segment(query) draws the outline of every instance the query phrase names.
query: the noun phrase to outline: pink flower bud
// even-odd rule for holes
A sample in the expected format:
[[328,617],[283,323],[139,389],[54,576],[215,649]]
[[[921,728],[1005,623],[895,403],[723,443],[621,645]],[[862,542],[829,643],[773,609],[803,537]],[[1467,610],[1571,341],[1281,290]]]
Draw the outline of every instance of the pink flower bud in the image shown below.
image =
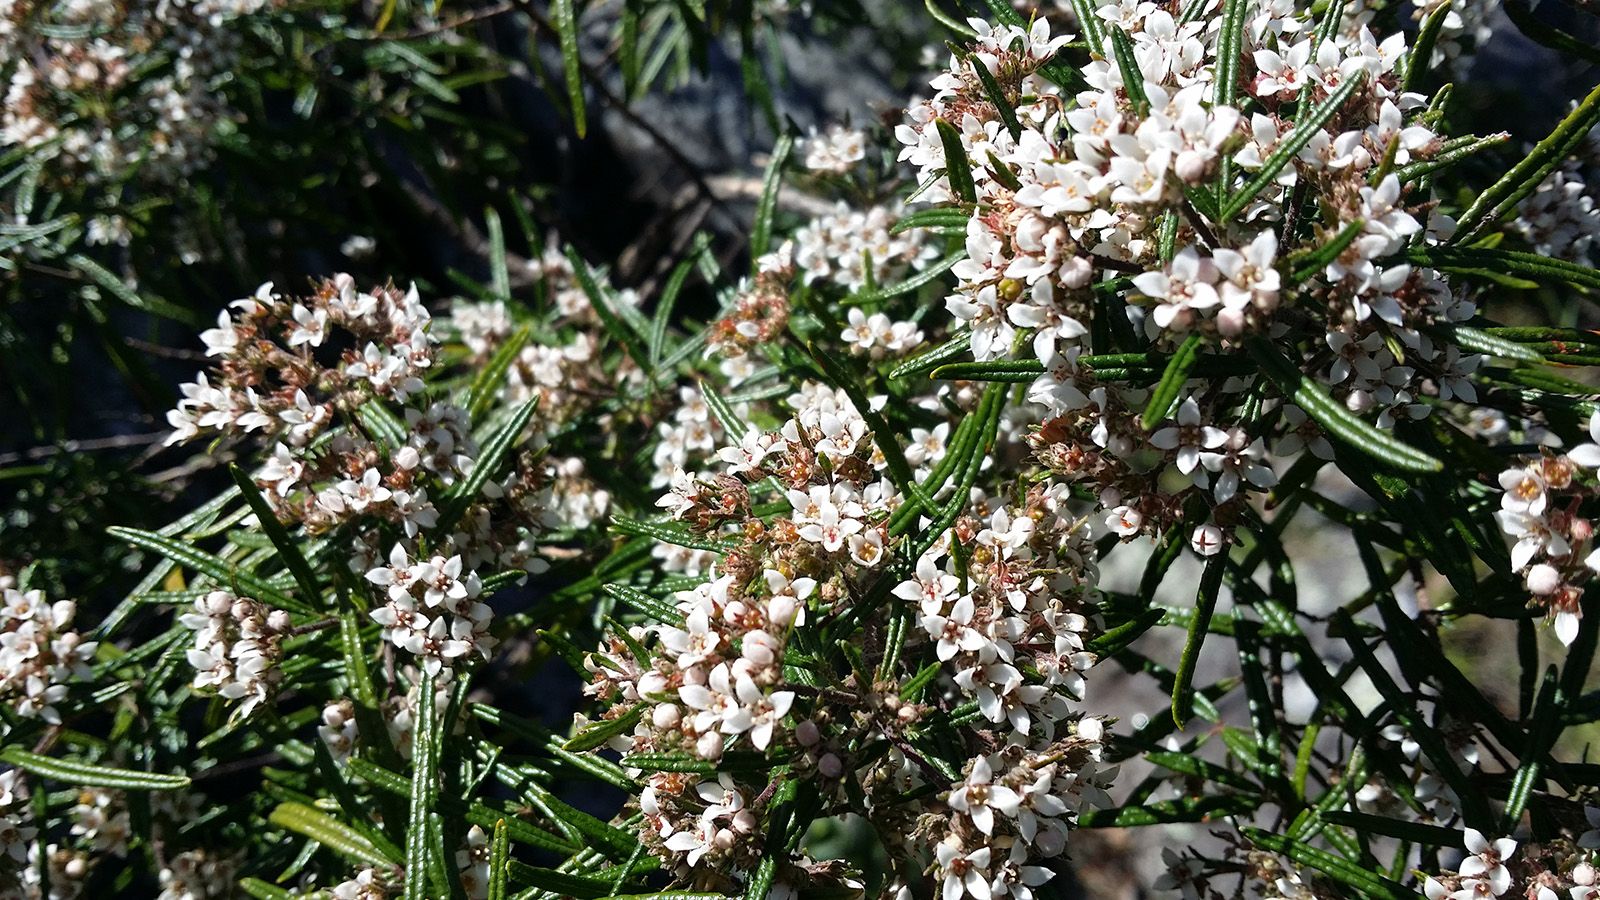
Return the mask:
[[675,727],[681,719],[681,712],[675,704],[663,703],[656,706],[652,712],[652,724],[658,729],[669,729]]
[[1526,575],[1526,583],[1529,590],[1536,596],[1544,596],[1554,593],[1561,585],[1561,576],[1559,571],[1553,566],[1541,563],[1532,567]]

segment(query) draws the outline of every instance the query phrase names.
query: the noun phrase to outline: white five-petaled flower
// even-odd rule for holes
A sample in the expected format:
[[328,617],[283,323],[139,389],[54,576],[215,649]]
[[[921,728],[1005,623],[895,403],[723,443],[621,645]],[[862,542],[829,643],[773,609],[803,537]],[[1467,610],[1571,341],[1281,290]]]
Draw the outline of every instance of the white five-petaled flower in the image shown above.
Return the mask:
[[949,598],[955,594],[959,581],[957,577],[942,570],[935,561],[934,555],[928,553],[918,560],[913,579],[902,582],[892,591],[895,597],[918,603],[924,615],[935,615],[941,611]]

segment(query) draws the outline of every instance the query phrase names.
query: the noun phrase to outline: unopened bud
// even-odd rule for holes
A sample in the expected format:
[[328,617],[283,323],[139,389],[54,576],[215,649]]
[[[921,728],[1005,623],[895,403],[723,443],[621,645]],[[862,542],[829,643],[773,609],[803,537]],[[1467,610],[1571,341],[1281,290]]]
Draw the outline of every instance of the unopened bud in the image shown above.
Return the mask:
[[818,769],[823,776],[831,779],[840,777],[843,772],[843,764],[840,758],[835,754],[830,752],[819,758]]
[[669,703],[663,703],[656,706],[652,712],[651,722],[656,728],[665,730],[677,726],[681,719],[681,712],[676,705]]

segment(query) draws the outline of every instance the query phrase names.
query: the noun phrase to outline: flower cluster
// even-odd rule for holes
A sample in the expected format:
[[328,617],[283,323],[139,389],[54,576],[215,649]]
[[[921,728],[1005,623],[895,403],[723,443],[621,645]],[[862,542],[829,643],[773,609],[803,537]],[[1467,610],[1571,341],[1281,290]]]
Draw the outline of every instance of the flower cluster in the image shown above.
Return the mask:
[[[957,292],[946,301],[979,361],[1016,358],[1039,366],[1026,395],[1045,417],[1029,439],[1041,463],[1099,494],[1112,530],[1126,538],[1164,535],[1199,496],[1212,516],[1189,536],[1196,553],[1213,555],[1230,543],[1247,495],[1277,483],[1267,450],[1333,456],[1321,428],[1287,398],[1275,401],[1263,376],[1234,362],[1242,349],[1271,343],[1353,413],[1386,430],[1424,417],[1444,402],[1476,403],[1473,376],[1483,360],[1448,340],[1448,329],[1476,312],[1470,296],[1437,272],[1406,260],[1408,247],[1447,240],[1454,229],[1406,173],[1444,147],[1420,96],[1402,92],[1394,68],[1405,49],[1401,34],[1379,40],[1361,16],[1345,17],[1323,35],[1291,4],[1251,5],[1242,24],[1242,60],[1223,104],[1218,32],[1200,19],[1180,21],[1158,3],[1104,3],[1084,30],[1103,37],[1081,74],[1088,87],[1071,95],[1045,74],[1070,36],[1054,35],[1042,17],[1026,28],[972,22],[977,44],[933,80],[934,96],[913,106],[897,132],[903,158],[931,185],[923,200],[967,200],[966,258],[956,264]],[[1092,321],[1152,348],[1194,348],[1197,358],[1185,388],[1152,431],[1144,380],[1161,374],[1159,362],[1093,363]],[[1118,59],[1111,30],[1125,32],[1133,52]],[[947,159],[948,139],[959,139],[965,159]],[[1331,245],[1312,265],[1287,263]],[[1295,132],[1316,110],[1319,129]],[[966,166],[968,179],[949,178],[951,165]],[[971,196],[957,196],[957,182],[971,181]]]
[[[0,117],[0,147],[53,148],[59,177],[73,176],[99,183],[118,182],[136,171],[142,179],[163,184],[175,183],[209,159],[217,126],[232,115],[217,91],[235,64],[239,43],[232,23],[268,7],[268,0],[93,0],[69,3],[9,3],[0,9],[0,58],[8,61],[5,111]],[[115,222],[93,237],[102,241],[125,237]]]
[[1588,423],[1592,442],[1580,444],[1560,453],[1546,449],[1538,457],[1524,460],[1500,473],[1501,502],[1497,517],[1502,531],[1513,540],[1511,564],[1531,596],[1529,605],[1544,609],[1562,643],[1571,645],[1578,633],[1585,585],[1600,568],[1600,550],[1591,549],[1596,524],[1580,511],[1584,500],[1594,496],[1593,470],[1600,468],[1600,414],[1595,414]]
[[[564,481],[526,452],[514,458],[509,474],[487,480],[478,497],[448,521],[435,503],[474,472],[480,453],[467,410],[451,397],[424,396],[422,378],[437,369],[437,343],[430,332],[431,317],[414,290],[402,293],[390,285],[363,293],[344,275],[322,282],[309,298],[285,299],[266,286],[235,304],[203,338],[217,365],[185,389],[186,397],[169,416],[177,442],[210,430],[230,435],[260,431],[277,442],[255,479],[280,522],[300,525],[314,535],[347,525],[354,544],[348,565],[384,595],[371,617],[383,626],[385,640],[419,657],[428,673],[488,656],[496,640],[487,632],[492,613],[481,601],[481,569],[541,572],[549,564],[535,554],[533,536],[561,520],[552,491],[558,486],[569,496],[562,504],[591,520],[604,500],[575,503],[569,495],[582,484],[581,471],[567,467]],[[248,693],[258,701],[270,695],[271,652],[282,629],[269,624],[263,634],[198,647],[191,655],[205,684]],[[204,598],[192,627],[204,637],[213,631],[203,617],[215,615]],[[390,425],[379,417],[386,402],[405,404]]]
[[868,315],[860,307],[852,306],[847,313],[847,326],[840,336],[853,354],[866,355],[875,359],[880,359],[890,355],[901,356],[919,347],[923,340],[923,333],[913,321],[892,321],[886,314],[879,312]]
[[804,166],[814,172],[839,175],[847,173],[866,157],[866,135],[861,131],[837,125],[833,125],[820,135],[814,130],[799,146]]
[[213,690],[224,699],[237,702],[237,716],[248,717],[258,706],[271,700],[281,679],[279,667],[283,652],[282,643],[290,628],[288,613],[270,608],[254,599],[236,596],[228,591],[216,589],[195,600],[193,611],[180,617],[182,625],[194,632],[194,645],[187,653],[188,660],[197,672],[192,685],[198,690]]
[[875,285],[887,284],[906,272],[920,269],[937,256],[939,250],[917,229],[894,235],[890,228],[903,212],[898,206],[875,206],[860,211],[840,201],[833,213],[814,219],[794,234],[793,258],[806,283],[825,281],[856,291]]
[[[716,453],[714,473],[677,471],[657,504],[698,539],[681,542],[721,548],[709,580],[677,593],[657,623],[613,633],[588,662],[592,694],[612,702],[605,721],[595,723],[646,779],[638,803],[645,816],[647,845],[681,873],[747,871],[760,857],[757,835],[771,792],[739,768],[702,778],[649,762],[679,754],[721,765],[734,753],[781,754],[816,780],[826,798],[881,821],[883,833],[902,833],[905,849],[936,857],[932,877],[948,891],[1026,897],[1051,874],[1036,862],[1064,852],[1067,831],[1084,804],[1103,805],[1115,767],[1103,767],[1102,722],[1074,710],[1094,657],[1084,646],[1095,616],[1090,516],[1075,508],[1066,486],[1034,488],[1015,505],[974,492],[967,504],[954,494],[955,527],[931,532],[905,576],[885,573],[911,530],[930,527],[923,509],[900,492],[864,412],[844,391],[808,383],[786,401],[793,414],[774,431],[751,429]],[[905,609],[915,626],[903,634],[905,663],[883,662],[876,680],[854,675],[839,686],[797,677],[791,647],[812,642],[813,628],[846,614],[879,618],[893,608]],[[913,747],[925,728],[949,714],[946,702],[971,705],[975,720],[1010,749],[973,750],[962,778],[935,768]],[[918,429],[904,462],[925,479],[946,461],[950,421]],[[995,412],[992,393],[948,395],[945,401]],[[752,511],[771,492],[789,513],[767,522]],[[847,784],[870,785],[866,805],[848,800]],[[859,755],[873,741],[885,742],[886,754]],[[899,800],[908,790],[924,798],[912,804]],[[943,407],[928,397],[927,413]],[[936,684],[940,699],[923,695]]]
[[11,586],[0,587],[3,604],[0,608],[0,694],[14,713],[24,718],[38,718],[55,725],[62,720],[56,706],[67,697],[69,681],[88,679],[97,643],[85,640],[72,627],[77,605],[70,600],[47,601],[40,590],[20,590]]
[[755,276],[739,285],[729,312],[713,324],[708,341],[707,353],[722,356],[722,372],[735,384],[752,374],[755,368],[754,351],[784,333],[790,317],[789,290],[795,276],[794,245],[789,241],[777,251],[759,259]]
[[208,900],[212,898],[229,896],[233,889],[241,860],[231,855],[223,855],[203,849],[192,849],[176,854],[160,872],[161,892],[156,900]]
[[378,398],[403,402],[422,389],[422,375],[435,361],[435,341],[428,333],[431,317],[413,288],[403,293],[391,285],[360,292],[350,275],[339,275],[318,284],[312,296],[288,300],[267,283],[219,314],[216,328],[201,333],[208,357],[217,357],[215,386],[206,373],[182,387],[183,397],[167,417],[174,430],[168,443],[190,440],[204,433],[230,434],[260,432],[296,447],[305,446],[332,424],[336,413],[349,414]]
[[413,559],[403,543],[394,544],[386,566],[378,566],[366,572],[366,580],[384,590],[386,602],[372,613],[372,619],[383,626],[383,639],[421,659],[425,670],[432,676],[472,652],[488,660],[496,641],[487,631],[493,613],[480,599],[484,586],[475,572],[464,569],[461,555]]
[[1423,894],[1430,900],[1481,900],[1485,898],[1507,896],[1532,900],[1591,900],[1600,894],[1600,878],[1592,853],[1585,853],[1578,847],[1544,847],[1545,854],[1528,853],[1517,859],[1518,842],[1509,838],[1490,840],[1477,830],[1469,828],[1464,831],[1463,842],[1467,853],[1454,871],[1426,877]]
[[1569,160],[1553,171],[1519,205],[1514,227],[1533,249],[1540,254],[1593,266],[1600,262],[1600,192],[1597,175],[1600,171],[1600,132],[1591,131],[1578,158]]

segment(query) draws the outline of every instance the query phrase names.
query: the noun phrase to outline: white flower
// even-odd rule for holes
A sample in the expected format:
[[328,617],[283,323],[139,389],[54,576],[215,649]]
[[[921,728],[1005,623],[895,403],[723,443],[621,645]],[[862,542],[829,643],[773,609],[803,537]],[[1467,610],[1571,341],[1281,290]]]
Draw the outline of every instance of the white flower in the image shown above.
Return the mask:
[[1464,844],[1470,855],[1458,866],[1458,871],[1465,879],[1482,878],[1495,897],[1503,894],[1511,887],[1511,875],[1503,863],[1515,853],[1517,842],[1509,838],[1501,838],[1491,842],[1478,830],[1469,828],[1464,831]]
[[993,784],[992,773],[987,757],[979,756],[973,762],[968,777],[949,793],[947,803],[952,809],[967,814],[977,828],[986,835],[993,834],[994,812],[998,811],[1004,816],[1015,816],[1021,801],[1014,791],[1003,785]]
[[937,867],[943,873],[941,900],[959,900],[966,895],[979,900],[990,900],[991,895],[988,871],[992,851],[987,847],[981,847],[964,854],[947,840],[940,843],[936,848]]
[[932,616],[942,611],[947,600],[955,594],[959,581],[957,577],[939,568],[933,555],[928,554],[918,560],[913,579],[902,582],[893,589],[894,596],[919,604],[924,615]]
[[1176,463],[1180,472],[1188,474],[1194,471],[1201,461],[1202,451],[1215,449],[1227,442],[1228,433],[1209,425],[1202,425],[1199,405],[1192,396],[1188,396],[1179,404],[1175,425],[1162,428],[1150,436],[1150,444],[1156,448],[1169,451],[1176,450]]
[[1504,492],[1501,499],[1502,508],[1508,512],[1523,513],[1536,516],[1543,513],[1547,502],[1546,484],[1543,478],[1533,466],[1508,469],[1500,474],[1498,481]]
[[976,610],[971,595],[959,598],[948,616],[923,614],[922,625],[929,636],[937,641],[936,655],[942,661],[950,661],[959,651],[976,652],[988,646],[990,642],[981,633],[969,626]]

